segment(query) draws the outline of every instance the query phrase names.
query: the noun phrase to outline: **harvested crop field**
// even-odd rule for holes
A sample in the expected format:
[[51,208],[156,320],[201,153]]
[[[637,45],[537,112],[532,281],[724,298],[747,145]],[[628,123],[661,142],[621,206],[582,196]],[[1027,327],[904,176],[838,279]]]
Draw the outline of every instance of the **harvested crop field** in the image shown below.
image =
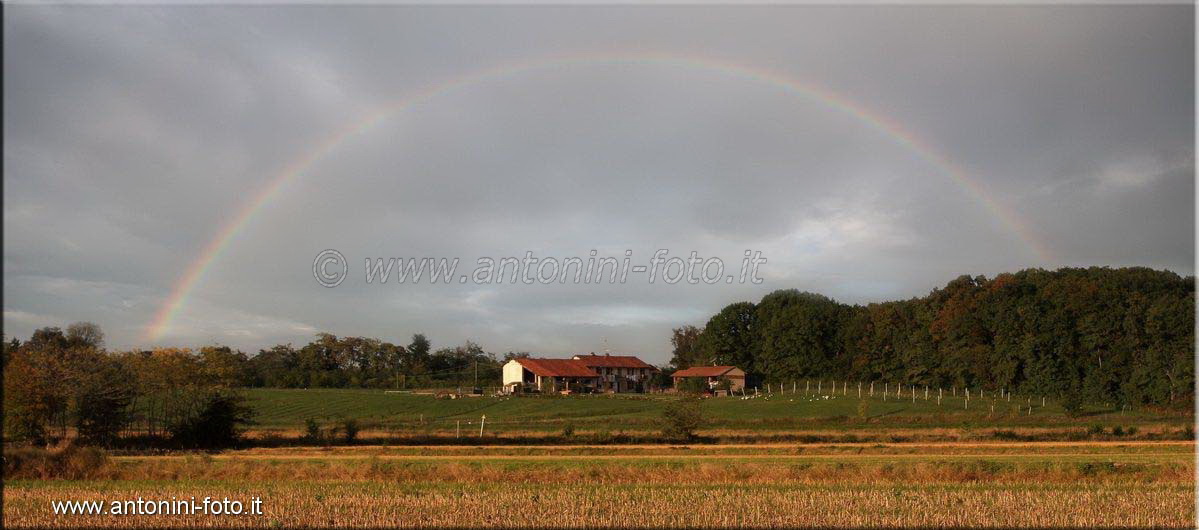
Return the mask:
[[[487,447],[376,447],[246,450],[213,455],[119,456],[71,479],[38,476],[35,470],[6,480],[4,522],[7,527],[100,525],[109,526],[515,526],[530,527],[586,526],[657,527],[680,526],[1078,526],[1105,527],[1152,526],[1187,528],[1195,524],[1193,443],[1072,444],[862,444],[834,445],[497,448]],[[263,515],[53,515],[51,501],[191,498],[262,499]]]

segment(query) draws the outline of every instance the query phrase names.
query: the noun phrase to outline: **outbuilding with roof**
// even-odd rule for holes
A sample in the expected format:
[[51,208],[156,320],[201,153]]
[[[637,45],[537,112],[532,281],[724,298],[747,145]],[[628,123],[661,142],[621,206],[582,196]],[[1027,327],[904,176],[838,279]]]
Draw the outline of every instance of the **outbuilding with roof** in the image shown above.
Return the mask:
[[745,372],[741,369],[734,366],[720,365],[712,366],[695,366],[677,371],[672,374],[674,385],[677,389],[683,381],[690,378],[701,378],[706,382],[709,389],[715,389],[723,378],[730,381],[730,391],[734,392],[743,390],[745,386]]

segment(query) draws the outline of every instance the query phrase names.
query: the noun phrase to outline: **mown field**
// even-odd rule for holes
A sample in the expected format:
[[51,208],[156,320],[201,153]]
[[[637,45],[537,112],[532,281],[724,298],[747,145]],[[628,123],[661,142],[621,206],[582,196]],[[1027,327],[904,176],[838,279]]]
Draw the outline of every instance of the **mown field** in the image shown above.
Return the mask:
[[[32,472],[4,481],[4,522],[6,527],[101,525],[106,526],[510,526],[537,527],[812,526],[1159,527],[1190,528],[1194,523],[1194,444],[1189,442],[1099,443],[860,444],[740,446],[537,447],[372,447],[253,449],[212,455],[118,456],[72,479],[38,477]],[[51,500],[166,499],[172,497],[262,498],[264,514],[251,516],[174,515],[132,516],[51,514]]]
[[[296,434],[309,418],[328,425],[344,419],[355,419],[369,436],[446,435],[477,436],[481,417],[486,415],[485,436],[556,434],[568,428],[576,433],[605,435],[651,433],[660,430],[662,411],[675,396],[659,395],[605,395],[502,397],[469,397],[457,399],[437,399],[431,395],[386,392],[373,390],[303,389],[248,389],[248,403],[257,411],[255,431]],[[728,397],[706,399],[703,406],[706,423],[701,432],[713,435],[813,432],[874,432],[901,435],[904,430],[954,429],[959,431],[1004,429],[1053,430],[1094,428],[1135,427],[1142,434],[1161,431],[1172,437],[1193,422],[1190,414],[1121,409],[1100,403],[1089,407],[1078,417],[1068,416],[1056,401],[1030,396],[999,398],[993,395],[969,400],[947,393],[938,405],[934,389],[927,398],[921,390],[912,401],[910,391],[897,398],[893,392],[884,400],[880,386],[873,397],[858,398],[856,387],[805,394],[803,389],[754,398]]]

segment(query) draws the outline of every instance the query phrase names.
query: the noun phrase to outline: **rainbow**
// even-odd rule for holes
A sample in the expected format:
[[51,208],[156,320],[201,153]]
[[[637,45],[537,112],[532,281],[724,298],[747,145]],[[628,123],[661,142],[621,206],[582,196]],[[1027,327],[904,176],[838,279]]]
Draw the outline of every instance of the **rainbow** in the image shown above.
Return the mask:
[[227,249],[236,236],[279,191],[313,165],[355,136],[368,130],[389,117],[442,94],[473,85],[533,71],[572,66],[601,64],[666,66],[709,71],[751,82],[768,84],[788,93],[838,110],[892,139],[938,169],[974,197],[996,218],[1009,229],[1043,262],[1051,262],[1050,253],[1039,239],[1010,209],[993,199],[982,184],[915,134],[888,117],[830,90],[772,71],[714,59],[679,55],[636,52],[638,53],[559,56],[499,65],[475,71],[428,86],[382,106],[331,134],[314,148],[289,163],[264,186],[207,244],[190,264],[146,329],[143,338],[147,342],[157,341],[168,329],[210,267]]

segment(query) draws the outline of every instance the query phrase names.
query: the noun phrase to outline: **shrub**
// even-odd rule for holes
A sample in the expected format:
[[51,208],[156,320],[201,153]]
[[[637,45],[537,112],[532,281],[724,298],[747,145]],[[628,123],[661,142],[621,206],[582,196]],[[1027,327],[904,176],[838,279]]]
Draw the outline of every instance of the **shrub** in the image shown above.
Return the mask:
[[305,421],[305,434],[303,439],[308,442],[315,443],[321,441],[322,437],[321,427],[315,418],[307,418]]
[[1083,405],[1081,398],[1077,393],[1071,392],[1064,395],[1061,401],[1061,405],[1069,417],[1076,417],[1082,414]]
[[1014,431],[1010,430],[997,430],[993,432],[993,436],[998,439],[1007,441],[1011,441],[1020,440],[1022,437]]
[[696,432],[702,425],[704,421],[702,413],[700,400],[693,397],[686,397],[668,404],[663,413],[663,436],[672,439],[689,440],[694,438]]
[[706,379],[701,377],[688,377],[681,380],[678,386],[678,391],[686,393],[703,393],[708,391],[709,389]]
[[205,398],[199,413],[185,419],[170,428],[172,440],[185,447],[217,448],[234,446],[240,437],[241,427],[252,423],[252,410],[243,404],[244,398],[237,395],[216,392]]
[[345,443],[352,444],[356,442],[360,428],[357,420],[351,418],[342,420],[341,425],[341,431]]
[[862,399],[857,403],[856,410],[857,416],[860,421],[864,422],[868,419],[869,409],[869,401],[866,399]]
[[54,451],[38,448],[22,448],[4,451],[4,479],[58,479],[77,480],[97,478],[110,462],[105,452],[97,448],[71,445],[60,451]]
[[320,423],[317,422],[317,418],[309,417],[303,423],[303,440],[308,441],[320,441]]

